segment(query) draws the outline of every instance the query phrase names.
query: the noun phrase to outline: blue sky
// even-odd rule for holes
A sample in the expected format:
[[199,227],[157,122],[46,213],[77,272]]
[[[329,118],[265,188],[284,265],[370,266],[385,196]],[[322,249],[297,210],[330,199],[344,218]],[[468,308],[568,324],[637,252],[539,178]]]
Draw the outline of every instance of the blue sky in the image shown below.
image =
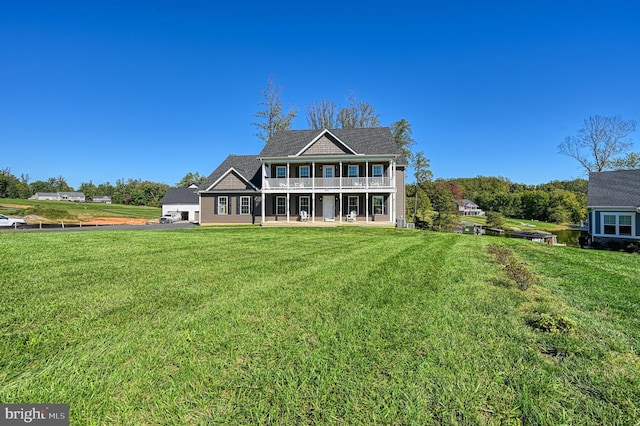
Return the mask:
[[640,120],[640,3],[633,1],[494,1],[240,2],[180,1],[24,1],[0,1],[0,168],[10,168],[14,175],[29,174],[31,182],[64,175],[71,187],[92,180],[95,184],[131,178],[174,184],[189,172],[211,173],[228,154],[257,154],[263,145],[252,125],[270,75],[282,90],[282,102],[300,111],[293,128],[306,129],[305,108],[323,97],[344,106],[349,92],[374,106],[384,126],[403,118],[411,122],[417,146],[429,158],[435,178],[502,176],[519,183],[535,184],[584,177],[574,160],[557,154],[557,145],[567,136],[575,134],[589,115],[621,115],[623,119]]

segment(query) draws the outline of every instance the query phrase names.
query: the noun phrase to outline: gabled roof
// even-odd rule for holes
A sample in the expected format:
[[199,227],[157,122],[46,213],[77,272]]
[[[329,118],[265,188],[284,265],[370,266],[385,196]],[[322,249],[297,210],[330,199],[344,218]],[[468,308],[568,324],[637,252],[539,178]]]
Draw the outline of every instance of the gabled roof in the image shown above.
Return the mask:
[[636,207],[640,206],[640,170],[623,170],[619,171],[591,172],[589,176],[587,203],[587,207]]
[[180,187],[173,187],[168,189],[161,201],[161,204],[199,204],[199,199],[197,189]]
[[478,207],[478,205],[472,201],[467,199],[464,199],[460,200],[454,200],[454,202],[460,206]]
[[258,157],[264,158],[273,157],[278,158],[299,155],[315,141],[324,135],[331,138],[337,138],[336,144],[344,147],[345,152],[363,155],[397,155],[399,164],[406,164],[406,160],[402,156],[402,152],[396,144],[388,127],[373,128],[305,130],[285,130],[277,132],[267,143]]
[[221,178],[229,173],[234,171],[244,180],[258,189],[261,187],[261,177],[260,175],[261,163],[257,155],[235,155],[231,154],[211,174],[199,187],[200,192],[209,190],[212,185],[218,182]]

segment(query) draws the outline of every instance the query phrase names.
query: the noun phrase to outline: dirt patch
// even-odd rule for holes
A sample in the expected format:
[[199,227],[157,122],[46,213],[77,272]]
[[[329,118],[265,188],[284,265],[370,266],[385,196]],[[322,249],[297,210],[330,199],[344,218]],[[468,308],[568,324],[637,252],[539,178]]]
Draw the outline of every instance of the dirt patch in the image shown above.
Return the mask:
[[0,209],[25,209],[33,206],[27,205],[11,204],[9,205],[0,205]]
[[133,218],[127,218],[105,217],[99,217],[97,218],[93,218],[86,220],[81,221],[82,225],[144,225],[148,223],[158,223],[158,220],[154,220]]

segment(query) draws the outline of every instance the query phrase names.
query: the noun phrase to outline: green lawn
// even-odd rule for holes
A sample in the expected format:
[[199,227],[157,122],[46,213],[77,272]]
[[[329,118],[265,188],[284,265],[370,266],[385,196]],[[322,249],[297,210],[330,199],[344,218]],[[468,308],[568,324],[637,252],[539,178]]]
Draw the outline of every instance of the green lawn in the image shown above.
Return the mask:
[[113,204],[83,203],[76,203],[65,201],[42,201],[18,199],[0,199],[0,214],[20,216],[35,214],[53,222],[58,222],[59,218],[69,222],[89,221],[93,218],[100,217],[136,218],[155,219],[159,218],[161,214],[161,209],[156,207],[138,206],[132,206]]
[[[72,424],[422,424],[635,424],[640,423],[640,255],[555,247],[518,240],[392,229],[348,228],[198,228],[180,231],[1,232],[2,261],[0,267],[0,401],[8,403],[70,403]],[[518,290],[486,249],[489,243],[504,244],[538,276],[538,283],[525,292]],[[530,318],[543,312],[573,320],[575,331],[548,334],[530,327]]]

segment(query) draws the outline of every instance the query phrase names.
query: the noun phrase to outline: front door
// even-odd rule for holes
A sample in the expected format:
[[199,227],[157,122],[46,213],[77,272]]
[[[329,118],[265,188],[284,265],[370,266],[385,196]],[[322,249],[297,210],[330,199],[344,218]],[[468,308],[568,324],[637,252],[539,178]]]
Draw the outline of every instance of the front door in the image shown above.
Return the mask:
[[333,195],[324,195],[322,200],[323,208],[323,217],[325,221],[335,221],[335,199]]

